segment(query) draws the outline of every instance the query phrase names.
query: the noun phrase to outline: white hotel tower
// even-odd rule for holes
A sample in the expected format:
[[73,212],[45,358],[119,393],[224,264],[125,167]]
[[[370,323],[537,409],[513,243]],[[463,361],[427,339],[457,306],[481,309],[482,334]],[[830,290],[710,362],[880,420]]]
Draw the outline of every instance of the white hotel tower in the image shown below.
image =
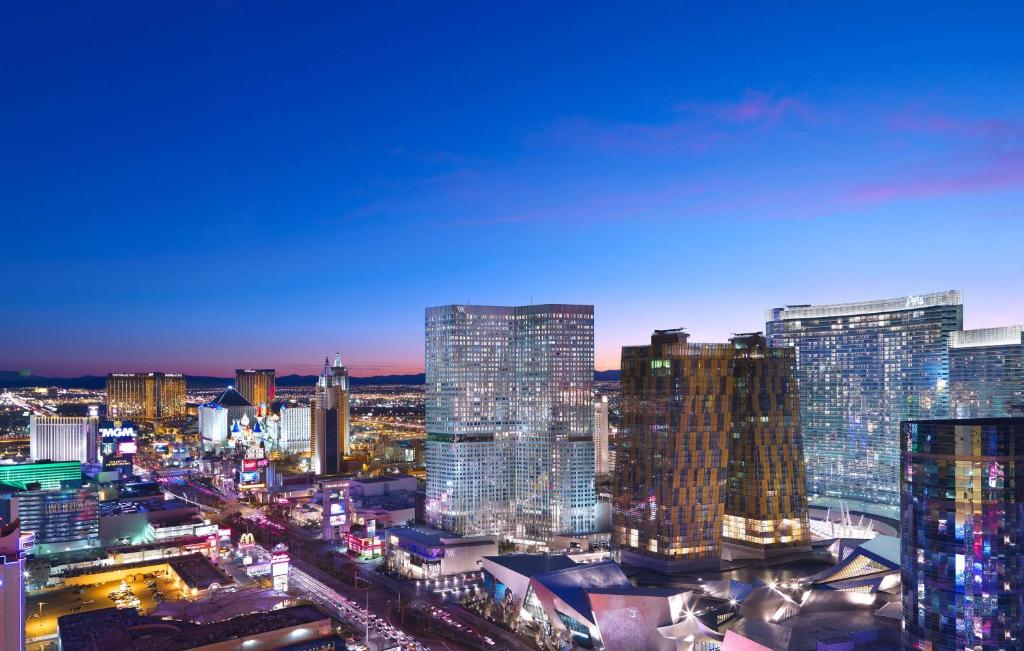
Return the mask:
[[429,525],[467,535],[493,533],[516,541],[545,543],[555,536],[591,533],[594,529],[596,509],[592,396],[594,351],[593,306],[552,304],[517,307],[450,305],[426,309],[426,410],[427,518]]
[[80,461],[84,464],[97,462],[98,438],[97,430],[98,418],[94,416],[80,417],[52,416],[41,416],[31,415],[30,420],[30,455],[33,461],[45,460],[58,461]]

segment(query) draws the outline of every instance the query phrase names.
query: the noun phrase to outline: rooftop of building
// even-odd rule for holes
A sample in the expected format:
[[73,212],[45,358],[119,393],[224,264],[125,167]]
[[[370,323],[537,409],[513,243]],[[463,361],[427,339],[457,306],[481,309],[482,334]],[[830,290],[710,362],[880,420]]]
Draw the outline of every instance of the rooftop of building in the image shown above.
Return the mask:
[[607,588],[623,590],[623,594],[632,589],[632,585],[617,563],[609,560],[590,564],[581,564],[535,575],[532,580],[540,584],[581,615],[594,622],[587,595],[588,590]]
[[209,589],[213,584],[222,585],[231,584],[235,581],[222,570],[213,564],[207,557],[200,553],[194,553],[170,558],[166,561],[188,587],[202,590]]
[[46,466],[51,466],[57,468],[73,468],[71,467],[81,468],[82,464],[81,461],[54,461],[45,459],[20,463],[11,463],[5,460],[0,462],[0,470],[25,469],[34,469],[39,470]]
[[355,508],[361,510],[374,510],[391,511],[406,510],[415,508],[416,499],[415,492],[411,491],[401,493],[382,495],[357,496],[352,499],[358,502]]
[[[118,553],[145,552],[160,549],[193,545],[208,544],[207,536],[185,536],[177,538],[138,545],[127,545],[108,548],[107,552],[111,555]],[[134,566],[140,566],[156,564],[164,562],[167,559],[154,559],[130,564],[121,565],[117,566],[127,568]],[[86,568],[79,574],[87,574],[97,570],[97,568]],[[104,558],[108,555],[104,553]]]
[[483,558],[491,562],[509,569],[523,576],[531,577],[539,574],[573,567],[578,564],[567,555],[561,554],[556,555],[534,554],[509,554],[497,556],[488,556]]
[[269,632],[331,619],[329,615],[312,605],[302,605],[242,616],[210,624],[199,625],[180,620],[171,620],[139,615],[135,610],[110,608],[63,616],[57,620],[62,651],[105,651],[111,649],[122,649],[126,651],[182,651]]
[[400,473],[398,474],[384,475],[375,477],[361,478],[355,478],[351,480],[351,484],[375,484],[407,479],[411,479],[415,480],[415,477],[407,474]]
[[454,542],[467,542],[489,537],[485,536],[465,537],[454,533],[422,526],[405,525],[396,527],[388,528],[386,532],[387,536],[394,536],[427,546],[437,546]]
[[833,304],[811,305],[790,305],[780,308],[768,309],[765,314],[766,321],[773,321],[777,317],[786,320],[806,318],[821,318],[873,314],[941,306],[962,306],[962,295],[957,289],[948,291],[892,298]]
[[880,535],[861,544],[860,548],[894,564],[898,569],[901,559],[901,545],[900,538],[896,536]]
[[1024,325],[1012,325],[1002,327],[966,330],[951,332],[949,338],[949,348],[968,348],[992,346],[1021,345],[1024,341]]

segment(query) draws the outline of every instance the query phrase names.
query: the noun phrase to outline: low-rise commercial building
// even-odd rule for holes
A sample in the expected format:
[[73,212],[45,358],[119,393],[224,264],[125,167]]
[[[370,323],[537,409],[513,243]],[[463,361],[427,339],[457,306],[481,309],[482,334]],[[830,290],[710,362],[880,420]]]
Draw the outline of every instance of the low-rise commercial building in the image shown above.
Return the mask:
[[[94,651],[98,649],[121,649],[127,651],[224,651],[242,649],[246,651],[329,649],[338,647],[330,641],[335,635],[330,615],[311,605],[301,605],[250,615],[246,615],[208,624],[195,624],[189,621],[141,616],[135,610],[111,608],[61,617],[58,621],[59,651]],[[323,641],[323,646],[317,646],[316,641]]]
[[430,579],[478,571],[483,557],[498,554],[498,538],[492,535],[464,536],[426,527],[401,526],[387,529],[385,533],[385,556],[388,567],[407,577],[415,579]]

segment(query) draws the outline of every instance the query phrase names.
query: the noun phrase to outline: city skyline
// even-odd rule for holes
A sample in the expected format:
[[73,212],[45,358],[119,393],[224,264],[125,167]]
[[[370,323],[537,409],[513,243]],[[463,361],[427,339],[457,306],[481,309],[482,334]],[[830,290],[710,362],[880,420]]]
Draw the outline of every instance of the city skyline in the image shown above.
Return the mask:
[[964,293],[966,329],[1024,323],[1024,274],[1015,247],[1024,232],[1024,93],[1016,30],[1021,7],[962,7],[794,7],[753,10],[675,6],[616,12],[585,6],[456,9],[312,6],[304,12],[220,3],[184,14],[173,7],[10,8],[0,76],[12,100],[0,107],[7,128],[0,195],[11,243],[0,262],[6,302],[0,369],[64,376],[150,369],[225,376],[240,366],[316,375],[323,350],[340,350],[353,376],[422,371],[421,312],[426,305],[573,302],[595,305],[596,368],[617,368],[620,347],[645,342],[647,323],[686,327],[695,340],[724,341],[732,332],[763,329],[762,311],[776,305],[836,303],[957,289]]

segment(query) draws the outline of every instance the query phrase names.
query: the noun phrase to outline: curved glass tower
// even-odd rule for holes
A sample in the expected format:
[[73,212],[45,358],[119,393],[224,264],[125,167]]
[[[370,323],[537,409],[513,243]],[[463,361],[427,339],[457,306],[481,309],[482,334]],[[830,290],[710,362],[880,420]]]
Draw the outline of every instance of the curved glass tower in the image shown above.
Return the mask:
[[795,347],[809,494],[892,504],[899,504],[899,425],[902,420],[949,417],[949,357],[947,348],[951,333],[962,329],[962,300],[958,290],[883,300],[829,305],[796,305],[768,310],[766,328],[772,347]]

